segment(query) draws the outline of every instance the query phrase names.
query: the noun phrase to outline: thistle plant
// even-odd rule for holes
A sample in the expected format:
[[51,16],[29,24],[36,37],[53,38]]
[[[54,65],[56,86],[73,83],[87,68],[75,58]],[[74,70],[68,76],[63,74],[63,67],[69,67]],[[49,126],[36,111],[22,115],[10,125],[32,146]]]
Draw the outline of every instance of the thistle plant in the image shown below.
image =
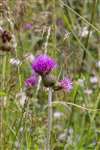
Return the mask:
[[32,76],[27,79],[26,79],[25,83],[26,87],[32,87],[36,85],[38,80],[38,76],[41,76],[42,80],[44,86],[49,88],[48,97],[48,128],[47,135],[46,146],[46,150],[50,150],[51,148],[51,139],[52,123],[52,92],[56,90],[60,90],[62,89],[68,92],[70,92],[72,89],[72,81],[68,78],[67,77],[62,80],[58,81],[56,81],[56,77],[52,76],[51,72],[56,68],[57,68],[57,64],[55,60],[47,55],[45,54],[41,54],[43,55],[35,56],[37,57],[33,60],[32,65],[32,69],[34,73]]
[[[100,48],[99,43],[100,25],[100,14],[99,16],[100,8],[100,1],[98,0],[93,1],[59,0],[58,1],[42,0],[0,0],[0,67],[1,65],[0,74],[0,107],[1,109],[0,114],[1,118],[0,123],[0,131],[1,135],[0,140],[0,146],[1,150],[11,149],[46,150],[58,150],[75,149],[100,149],[99,121],[100,109]],[[73,79],[74,83],[71,82],[70,75]],[[32,73],[28,76],[26,76],[30,72]],[[51,54],[53,58],[48,54]],[[69,74],[69,77],[65,75]],[[24,79],[24,85],[22,84]],[[69,92],[73,89],[73,92]]]

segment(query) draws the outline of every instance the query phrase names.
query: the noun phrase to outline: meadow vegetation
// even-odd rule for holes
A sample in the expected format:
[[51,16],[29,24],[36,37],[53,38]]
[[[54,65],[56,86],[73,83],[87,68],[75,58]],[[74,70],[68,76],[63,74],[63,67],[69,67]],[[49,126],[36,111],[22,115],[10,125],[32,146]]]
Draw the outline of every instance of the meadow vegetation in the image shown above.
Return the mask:
[[100,150],[100,0],[1,0],[0,3],[0,149],[3,150]]

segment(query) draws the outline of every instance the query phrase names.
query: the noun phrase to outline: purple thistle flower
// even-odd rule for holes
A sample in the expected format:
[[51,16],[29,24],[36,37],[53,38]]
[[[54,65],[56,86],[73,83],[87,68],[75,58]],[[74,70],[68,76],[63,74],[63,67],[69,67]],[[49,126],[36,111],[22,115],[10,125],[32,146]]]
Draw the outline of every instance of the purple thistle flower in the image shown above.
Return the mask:
[[30,30],[34,27],[33,26],[31,23],[26,23],[24,26],[25,29]]
[[37,56],[33,62],[32,65],[32,69],[37,73],[42,76],[45,75],[49,74],[57,65],[54,59],[51,58],[45,54],[43,54],[38,56]]
[[72,82],[69,78],[65,78],[59,82],[61,87],[62,88],[69,92],[72,90],[73,86],[72,87]]
[[35,75],[30,76],[27,80],[26,78],[25,85],[26,87],[30,87],[35,86],[38,82],[38,76],[34,74]]

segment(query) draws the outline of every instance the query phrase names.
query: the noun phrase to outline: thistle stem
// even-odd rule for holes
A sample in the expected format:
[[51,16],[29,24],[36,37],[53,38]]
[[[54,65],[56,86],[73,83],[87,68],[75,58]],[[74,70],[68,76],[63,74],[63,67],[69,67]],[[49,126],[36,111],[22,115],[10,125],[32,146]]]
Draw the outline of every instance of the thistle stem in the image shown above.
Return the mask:
[[[94,0],[92,6],[91,18],[90,22],[93,26],[94,22],[95,16],[97,5],[97,0]],[[92,28],[93,27],[89,26],[88,31],[89,31],[86,39],[85,48],[88,49],[88,47],[90,35]],[[81,65],[82,67],[86,58],[86,51],[84,51]]]
[[[6,135],[6,133],[4,129],[3,117],[4,109],[4,103],[3,102],[4,98],[3,97],[3,101],[1,97],[0,102],[2,105],[1,104],[2,108],[1,106],[0,119],[0,123],[1,121],[0,126],[0,140],[1,138],[0,142],[1,148],[2,150],[4,148],[3,144],[4,146],[4,135]],[[5,86],[6,72],[6,66],[7,60],[7,56],[5,55],[2,62],[3,65],[2,70],[2,86],[0,88],[2,88],[2,90],[5,90]]]
[[42,82],[41,76],[39,76],[38,85],[37,84],[36,95],[37,98],[39,91],[41,84],[41,80]]
[[50,147],[51,143],[50,145],[51,138],[52,124],[52,88],[49,88],[48,99],[48,126],[47,137],[47,141],[46,150],[51,150],[51,145]]

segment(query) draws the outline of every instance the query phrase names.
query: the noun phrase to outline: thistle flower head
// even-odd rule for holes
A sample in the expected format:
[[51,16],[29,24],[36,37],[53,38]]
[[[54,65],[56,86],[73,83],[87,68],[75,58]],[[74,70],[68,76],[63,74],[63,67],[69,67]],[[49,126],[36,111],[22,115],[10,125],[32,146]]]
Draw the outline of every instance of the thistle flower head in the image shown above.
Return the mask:
[[62,88],[69,92],[72,90],[72,82],[69,78],[65,78],[59,82],[61,87]]
[[45,75],[49,74],[57,65],[55,61],[55,60],[44,54],[45,55],[40,55],[36,57],[32,64],[32,69],[37,73],[42,76]]
[[12,38],[11,33],[5,30],[4,30],[1,37],[2,37],[2,41],[3,43],[10,42]]
[[27,80],[26,78],[25,85],[27,87],[31,87],[36,85],[38,81],[38,76],[34,74],[35,75],[30,76]]

